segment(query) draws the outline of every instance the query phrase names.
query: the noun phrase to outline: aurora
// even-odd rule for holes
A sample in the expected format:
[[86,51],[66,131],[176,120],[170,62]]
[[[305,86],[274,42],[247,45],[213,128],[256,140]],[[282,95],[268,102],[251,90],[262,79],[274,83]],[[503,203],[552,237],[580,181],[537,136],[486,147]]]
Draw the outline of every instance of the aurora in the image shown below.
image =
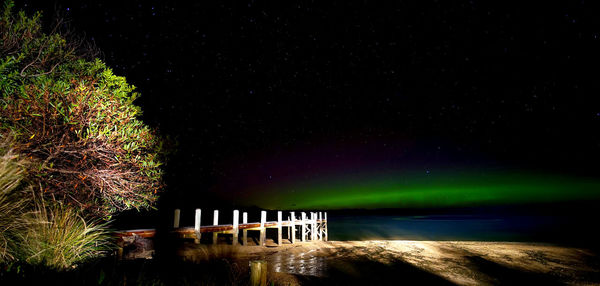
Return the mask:
[[575,177],[553,174],[536,173],[517,170],[506,171],[488,170],[472,170],[444,170],[433,172],[400,171],[382,175],[365,174],[337,175],[325,179],[288,181],[267,186],[250,188],[238,196],[238,203],[250,204],[269,209],[328,209],[373,208],[427,208],[460,207],[512,204],[543,203],[600,199],[600,182],[589,178]]

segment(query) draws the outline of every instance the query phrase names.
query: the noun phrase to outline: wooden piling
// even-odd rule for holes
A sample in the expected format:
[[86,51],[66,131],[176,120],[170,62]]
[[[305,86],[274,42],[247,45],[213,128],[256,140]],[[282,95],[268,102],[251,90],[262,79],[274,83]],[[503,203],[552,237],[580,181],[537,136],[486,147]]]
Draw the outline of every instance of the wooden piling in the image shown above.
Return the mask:
[[323,221],[322,212],[319,212],[318,214],[319,224],[319,228],[318,226],[319,232],[318,231],[319,240],[323,240]]
[[317,219],[318,217],[317,212],[313,212],[313,227],[314,233],[313,235],[314,239],[312,240],[318,240],[318,234],[317,223]]
[[[287,230],[288,234],[287,235],[288,240],[291,242],[291,227],[288,227]],[[291,216],[288,216],[288,226],[291,225]]]
[[277,214],[277,224],[278,238],[277,243],[280,247],[282,244],[282,211],[278,211]]
[[[218,225],[218,210],[214,210],[213,221],[213,225]],[[216,245],[218,241],[218,234],[217,232],[213,232],[213,244],[215,244]]]
[[[266,211],[261,211],[260,222],[248,223],[248,216],[247,212],[243,212],[243,221],[240,225],[239,218],[239,210],[233,210],[233,220],[232,224],[219,225],[219,211],[214,209],[213,221],[213,225],[209,225],[201,226],[201,209],[195,209],[195,219],[193,227],[180,227],[180,219],[181,209],[174,209],[174,216],[173,225],[175,229],[171,231],[181,237],[186,238],[194,238],[194,243],[200,243],[202,233],[213,233],[213,244],[218,244],[218,234],[233,234],[232,244],[235,245],[239,244],[239,230],[243,232],[242,244],[247,245],[248,241],[247,230],[260,231],[259,241],[259,245],[266,246],[266,228],[277,228],[277,245],[283,245],[283,228],[288,227],[288,232],[287,237],[291,243],[295,243],[298,236],[297,232],[301,231],[299,238],[302,242],[320,240],[328,241],[328,227],[327,212],[310,212],[310,218],[308,218],[306,212],[301,212],[301,216],[297,218],[295,212],[291,212],[286,221],[283,220],[283,211],[277,211],[277,221],[267,221],[267,216]],[[146,238],[155,236],[157,230],[151,229],[137,229],[135,230],[117,231],[116,236],[123,238],[135,235]],[[295,226],[299,226],[298,230]]]
[[253,286],[266,286],[267,284],[267,262],[263,260],[259,260],[257,261],[251,261],[250,264],[250,285]]
[[306,241],[307,230],[306,223],[306,214],[307,213],[303,212],[301,214],[301,232],[302,230],[301,237],[301,241],[304,242]]
[[233,245],[237,245],[238,243],[239,225],[239,210],[234,210],[233,213],[233,231],[232,229],[233,238],[232,243]]
[[[243,229],[243,236],[242,245],[246,246],[247,244],[247,229]],[[247,212],[243,212],[242,218],[242,222],[243,224],[247,224],[248,223],[248,219]]]
[[310,240],[312,241],[316,240],[316,225],[315,220],[316,222],[316,217],[314,212],[311,212],[310,214],[311,216],[310,221],[310,225],[311,231]]
[[327,212],[325,212],[324,215],[325,223],[324,227],[325,235],[325,239],[323,240],[328,241],[328,227],[327,229],[328,223],[327,216]]
[[266,230],[265,226],[266,220],[266,211],[261,211],[260,230],[260,244],[261,246],[265,246],[266,234]]
[[307,239],[308,241],[312,241],[313,239],[313,232],[314,234],[313,227],[313,222],[312,224],[313,218],[313,212],[310,212],[308,213],[309,217],[307,217],[308,221],[308,235]]
[[196,209],[195,212],[195,220],[194,229],[196,236],[194,240],[195,243],[198,244],[200,243],[201,235],[200,226],[201,228],[201,209]]
[[315,240],[319,240],[319,231],[318,216],[318,212],[314,212],[314,220],[313,222],[315,226],[314,228],[315,230],[315,235],[314,233]]
[[174,218],[173,227],[175,228],[179,228],[180,220],[180,209],[175,209],[174,214]]
[[291,242],[292,244],[295,243],[296,230],[295,225],[295,220],[296,220],[295,216],[295,212],[291,212]]

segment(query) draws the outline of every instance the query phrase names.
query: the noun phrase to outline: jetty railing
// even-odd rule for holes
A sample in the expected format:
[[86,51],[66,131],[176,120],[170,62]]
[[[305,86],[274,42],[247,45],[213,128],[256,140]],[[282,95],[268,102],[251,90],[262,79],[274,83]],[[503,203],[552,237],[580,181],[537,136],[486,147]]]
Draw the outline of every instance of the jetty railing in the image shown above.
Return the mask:
[[[184,238],[193,238],[195,243],[199,243],[203,233],[212,233],[212,240],[213,244],[217,244],[219,234],[229,234],[233,235],[232,244],[237,246],[240,230],[242,234],[242,245],[247,245],[248,231],[259,231],[259,245],[264,246],[266,239],[266,229],[270,228],[277,229],[277,245],[283,245],[283,229],[287,227],[287,240],[293,244],[298,238],[301,242],[322,240],[320,241],[327,241],[328,237],[327,212],[310,212],[310,219],[305,212],[300,212],[299,218],[294,211],[289,212],[288,220],[283,220],[283,211],[277,211],[277,221],[267,221],[267,211],[261,211],[259,222],[248,222],[248,212],[242,212],[242,223],[239,222],[239,210],[233,210],[233,220],[232,224],[219,224],[219,210],[213,210],[213,224],[201,226],[202,209],[195,209],[194,227],[180,227],[180,223],[181,209],[174,210],[173,228],[172,232]],[[153,229],[139,229],[137,230],[129,230],[117,232],[117,236],[121,237],[128,236],[153,237],[156,231]]]

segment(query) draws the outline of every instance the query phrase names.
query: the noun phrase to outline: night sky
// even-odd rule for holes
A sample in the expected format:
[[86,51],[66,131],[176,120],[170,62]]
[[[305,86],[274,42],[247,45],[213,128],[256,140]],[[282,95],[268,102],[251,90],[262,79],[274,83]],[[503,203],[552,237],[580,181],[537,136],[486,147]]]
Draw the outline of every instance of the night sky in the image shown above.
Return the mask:
[[[448,206],[489,201],[498,203],[531,202],[539,198],[560,200],[598,198],[600,153],[600,17],[591,1],[547,1],[540,5],[515,5],[502,1],[393,1],[393,5],[358,1],[266,2],[166,1],[17,1],[17,6],[27,11],[44,10],[48,23],[57,12],[65,16],[73,30],[98,46],[103,58],[116,74],[126,76],[142,95],[136,102],[144,109],[143,120],[177,142],[177,151],[167,164],[165,199],[194,205],[240,197],[234,204],[250,203],[274,208],[317,207],[401,207],[435,199],[434,205]],[[412,193],[402,193],[401,188],[415,186]],[[422,194],[435,187],[434,197]],[[455,196],[449,195],[457,189],[468,189]],[[300,202],[309,195],[318,201]],[[519,197],[520,190],[530,190],[525,197]],[[344,196],[348,204],[336,199]]]

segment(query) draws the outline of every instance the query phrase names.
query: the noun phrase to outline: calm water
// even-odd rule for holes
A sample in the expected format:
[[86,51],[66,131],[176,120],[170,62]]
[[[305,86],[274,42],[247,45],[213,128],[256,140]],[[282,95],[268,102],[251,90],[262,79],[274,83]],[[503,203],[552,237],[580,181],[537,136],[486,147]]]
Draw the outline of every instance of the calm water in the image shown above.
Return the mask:
[[585,212],[561,209],[555,211],[548,209],[546,213],[506,210],[484,213],[476,211],[460,214],[405,215],[383,214],[371,214],[367,212],[359,214],[329,214],[329,226],[330,240],[400,239],[407,240],[463,240],[486,241],[520,241],[543,242],[570,244],[588,244],[599,239],[594,230],[597,223],[597,215],[591,215]]
[[[329,229],[329,240],[397,239],[402,240],[462,240],[485,241],[516,241],[545,242],[576,245],[594,246],[600,238],[595,232],[600,218],[599,201],[555,204],[489,207],[441,210],[437,209],[428,211],[420,210],[409,211],[402,209],[394,210],[328,211]],[[114,229],[154,228],[160,221],[165,225],[172,225],[172,211],[161,213],[135,213],[129,217],[125,216],[117,219]],[[182,214],[182,225],[194,225],[193,209],[185,209]],[[259,210],[249,210],[249,221],[259,221]],[[212,215],[205,215],[203,219],[202,225],[211,225]],[[231,221],[230,212],[224,212],[220,221],[227,222]],[[276,212],[270,210],[268,220],[276,220]]]

